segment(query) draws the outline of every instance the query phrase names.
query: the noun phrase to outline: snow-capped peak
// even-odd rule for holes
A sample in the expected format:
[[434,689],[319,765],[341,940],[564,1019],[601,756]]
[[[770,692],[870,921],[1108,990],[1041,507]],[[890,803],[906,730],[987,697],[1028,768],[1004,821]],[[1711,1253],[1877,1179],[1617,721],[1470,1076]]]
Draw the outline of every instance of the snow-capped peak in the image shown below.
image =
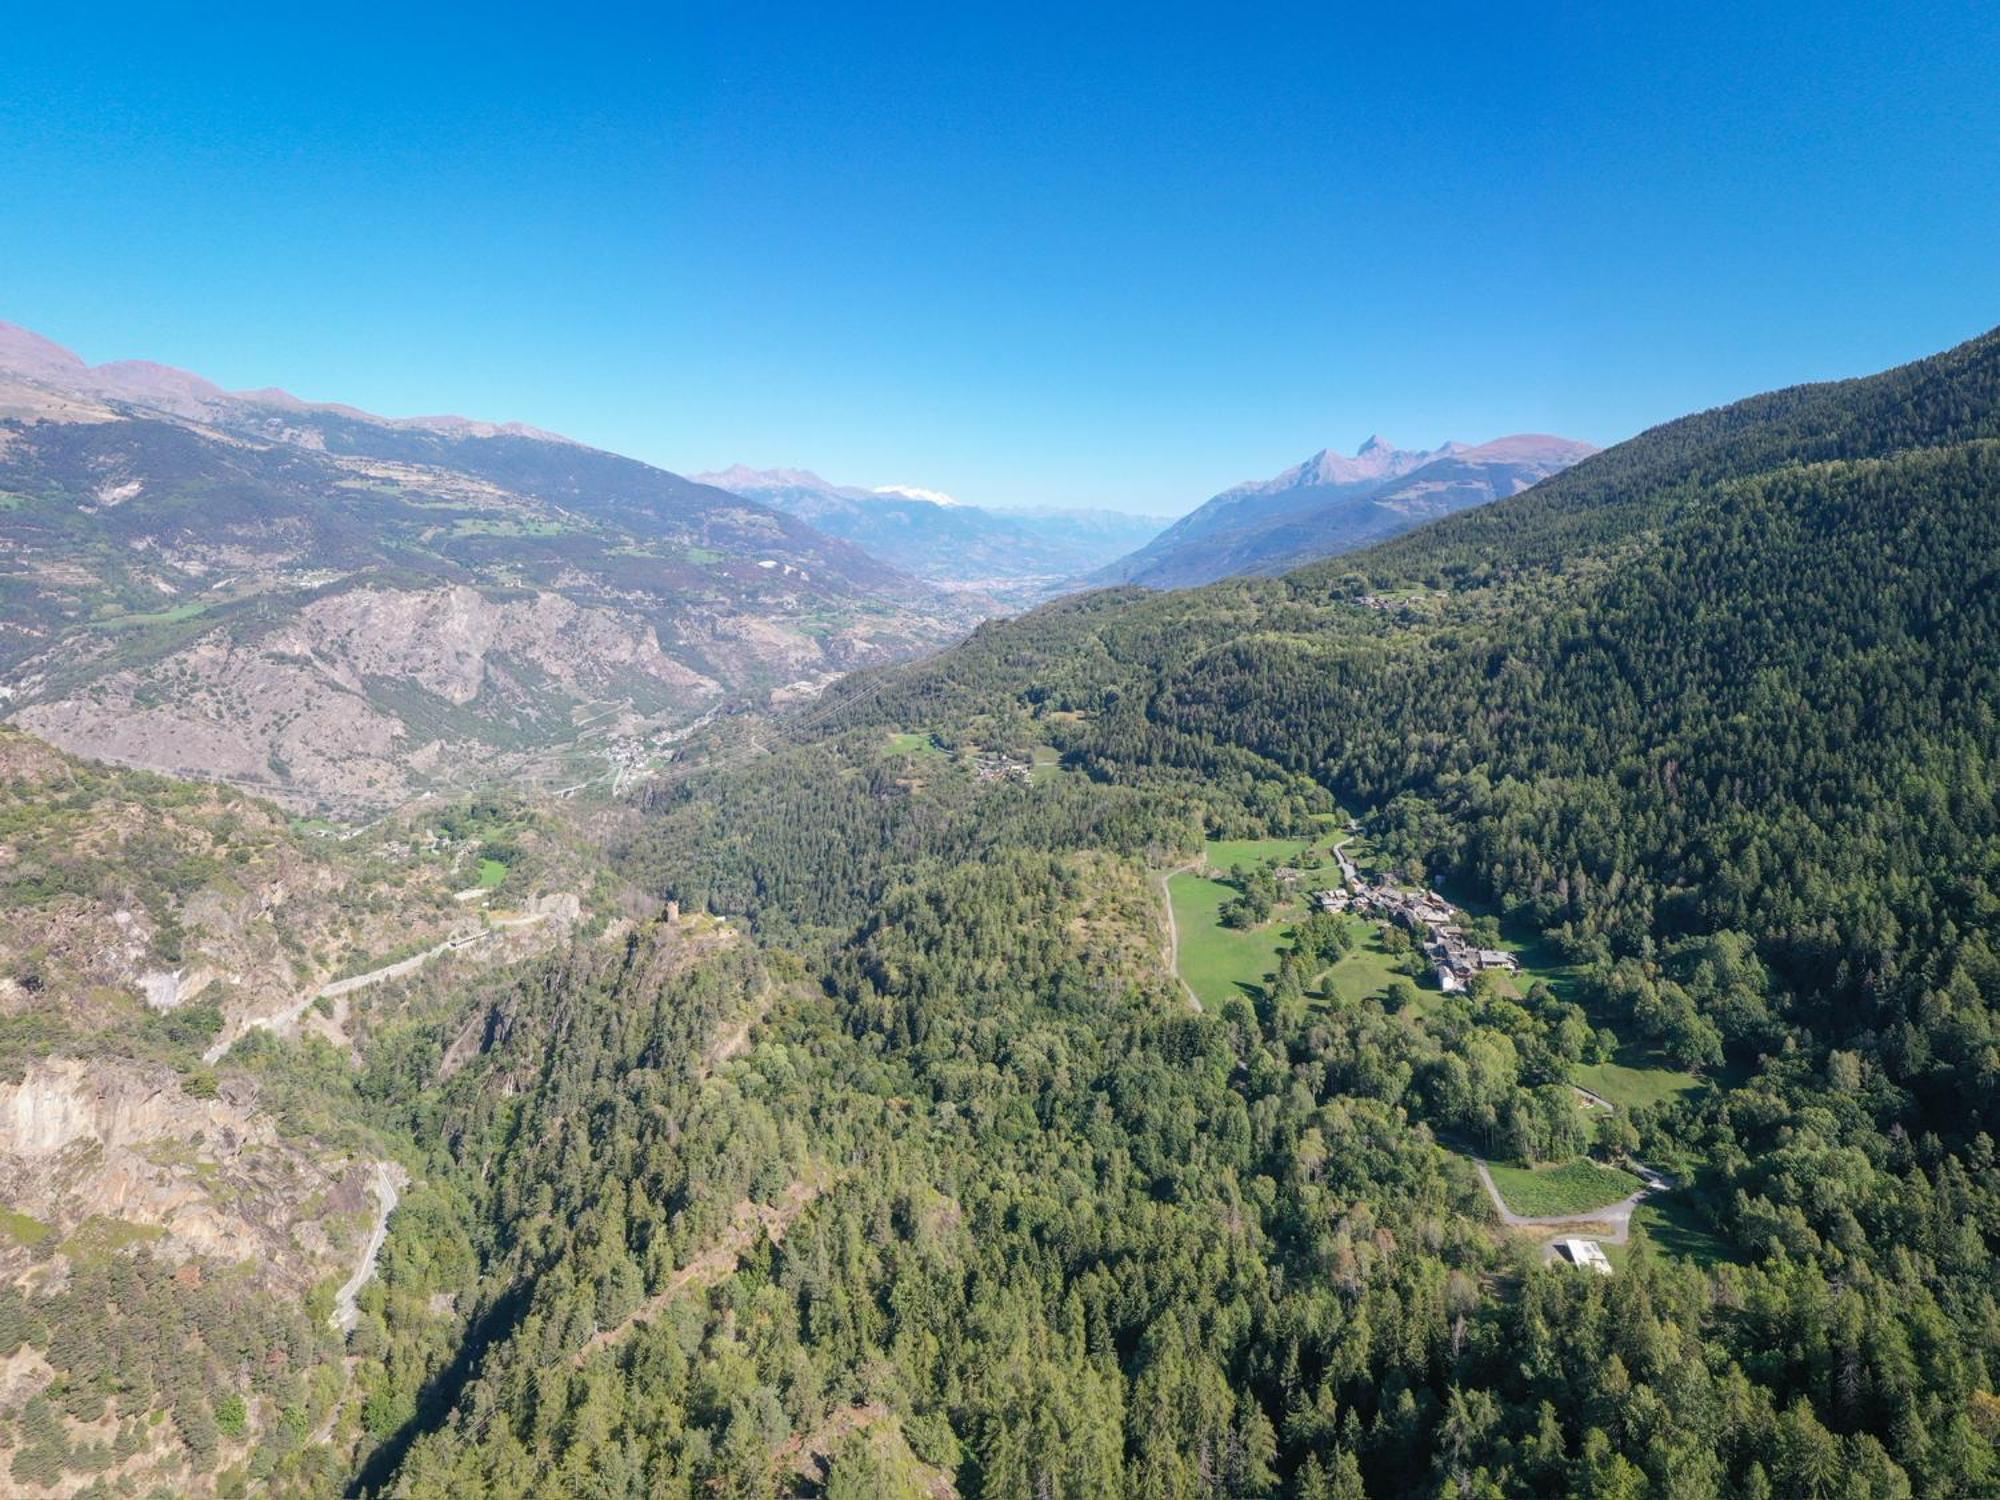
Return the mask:
[[887,485],[873,487],[872,494],[918,500],[946,507],[954,507],[962,504],[948,494],[936,490],[904,485]]

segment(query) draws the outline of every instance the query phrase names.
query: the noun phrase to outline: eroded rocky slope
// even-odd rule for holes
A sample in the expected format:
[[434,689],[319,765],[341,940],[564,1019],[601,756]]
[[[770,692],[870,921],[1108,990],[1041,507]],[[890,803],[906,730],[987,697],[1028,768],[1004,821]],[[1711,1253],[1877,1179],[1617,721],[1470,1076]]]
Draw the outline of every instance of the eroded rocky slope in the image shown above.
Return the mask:
[[91,366],[24,331],[0,324],[0,706],[64,748],[137,766],[223,777],[304,808],[379,809],[422,789],[501,782],[610,711],[669,732],[725,702],[755,702],[792,684],[933,647],[961,633],[981,612],[763,504],[531,429],[439,417],[392,421],[267,391],[231,395],[187,373],[137,365]]

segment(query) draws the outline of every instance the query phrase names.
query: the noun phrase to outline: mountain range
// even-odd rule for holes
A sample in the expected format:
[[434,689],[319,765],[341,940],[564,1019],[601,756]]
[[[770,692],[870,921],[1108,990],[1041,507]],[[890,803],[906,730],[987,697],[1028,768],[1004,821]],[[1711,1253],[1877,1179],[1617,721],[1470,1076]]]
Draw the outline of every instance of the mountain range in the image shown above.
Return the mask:
[[977,620],[980,605],[934,589],[777,509],[535,428],[445,416],[392,419],[266,390],[231,393],[187,371],[132,361],[94,366],[30,331],[0,323],[0,693],[17,722],[67,749],[152,769],[221,777],[297,804],[348,808],[393,803],[420,789],[535,768],[566,777],[585,721],[623,757],[728,701],[817,685],[838,671],[942,644]]
[[[29,1496],[827,1496],[1990,1495],[2000,1477],[1995,1270],[2000,1267],[2000,776],[2000,332],[1883,375],[1778,391],[1661,425],[1521,492],[1279,577],[1079,592],[906,662],[907,637],[794,715],[751,708],[697,619],[822,623],[937,595],[765,506],[543,435],[379,419],[135,377],[47,367],[10,376],[0,436],[8,673],[33,728],[168,716],[189,767],[241,737],[306,766],[273,782],[294,807],[347,756],[437,792],[343,833],[231,787],[90,763],[0,726],[0,1489]],[[467,768],[589,733],[582,690],[621,698],[613,723],[711,713],[714,754],[622,796],[467,786]],[[1292,490],[1399,485],[1457,456],[1371,448],[1301,467]],[[427,766],[332,744],[340,713],[440,728]],[[303,681],[336,696],[301,741],[283,695]],[[1432,963],[1470,940],[1480,971],[1454,989]]]
[[1189,587],[1240,574],[1278,575],[1316,560],[1381,540],[1431,519],[1512,495],[1596,452],[1590,444],[1558,437],[1522,433],[1475,446],[1451,442],[1430,450],[1405,450],[1373,435],[1350,457],[1326,449],[1270,479],[1239,484],[1215,496],[1136,551],[1092,573],[1085,582],[1094,585],[1136,583],[1151,587]]
[[1162,518],[1091,509],[994,510],[960,503],[935,490],[904,486],[862,487],[833,484],[810,471],[797,469],[757,470],[738,465],[722,471],[694,476],[698,481],[754,499],[806,521],[825,534],[848,541],[897,568],[941,587],[976,591],[1009,605],[1032,603],[1144,543],[1168,523]]

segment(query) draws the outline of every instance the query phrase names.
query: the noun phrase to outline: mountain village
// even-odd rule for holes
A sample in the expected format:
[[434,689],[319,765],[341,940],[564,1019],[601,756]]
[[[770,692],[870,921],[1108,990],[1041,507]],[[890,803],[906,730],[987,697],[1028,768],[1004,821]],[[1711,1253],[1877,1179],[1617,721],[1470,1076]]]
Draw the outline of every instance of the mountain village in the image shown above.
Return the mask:
[[1311,894],[1316,907],[1330,913],[1352,912],[1406,928],[1418,941],[1444,993],[1462,992],[1477,974],[1491,970],[1519,973],[1519,962],[1505,950],[1477,947],[1465,932],[1460,912],[1436,892],[1396,885],[1387,874],[1371,882],[1363,878],[1341,847],[1334,849],[1341,870],[1342,889],[1318,889]]

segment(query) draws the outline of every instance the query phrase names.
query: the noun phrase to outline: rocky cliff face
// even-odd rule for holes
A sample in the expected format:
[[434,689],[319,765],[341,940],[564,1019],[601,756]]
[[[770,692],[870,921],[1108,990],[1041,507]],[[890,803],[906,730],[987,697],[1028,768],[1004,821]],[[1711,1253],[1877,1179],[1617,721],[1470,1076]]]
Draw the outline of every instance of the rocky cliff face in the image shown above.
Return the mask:
[[[75,1039],[106,1031],[127,1037],[155,1020],[236,1036],[259,1021],[308,1006],[325,980],[369,966],[369,960],[483,930],[487,892],[475,885],[481,847],[464,839],[442,841],[432,824],[395,818],[352,840],[297,829],[271,805],[226,789],[80,763],[27,734],[0,726],[0,1016],[52,1018]],[[498,930],[502,940],[465,950],[465,963],[546,945],[578,918],[569,853],[538,834],[519,854],[538,862],[539,876],[523,865],[501,900],[537,912],[554,901],[556,916]],[[470,886],[477,902],[454,900]]]
[[[322,596],[264,630],[211,629],[163,658],[95,675],[89,692],[29,704],[18,722],[64,749],[182,775],[218,777],[289,800],[305,788],[338,806],[397,802],[469,763],[490,768],[511,758],[493,755],[492,738],[504,735],[516,748],[562,740],[572,732],[570,709],[581,702],[639,698],[656,713],[690,713],[720,697],[722,685],[665,653],[651,624],[633,616],[580,604],[555,591],[516,592],[496,598],[466,584],[427,589],[362,587]],[[70,661],[87,670],[91,652],[106,658],[117,648],[89,640],[74,648]]]
[[[319,1154],[283,1140],[256,1108],[253,1088],[235,1079],[216,1098],[193,1098],[172,1070],[158,1065],[58,1058],[33,1064],[18,1083],[0,1083],[0,1201],[42,1228],[36,1250],[60,1256],[142,1242],[174,1261],[196,1256],[240,1266],[260,1285],[299,1293],[341,1263],[354,1238],[344,1221],[371,1204],[367,1164]],[[18,1231],[0,1255],[0,1275],[24,1273],[34,1256]]]

